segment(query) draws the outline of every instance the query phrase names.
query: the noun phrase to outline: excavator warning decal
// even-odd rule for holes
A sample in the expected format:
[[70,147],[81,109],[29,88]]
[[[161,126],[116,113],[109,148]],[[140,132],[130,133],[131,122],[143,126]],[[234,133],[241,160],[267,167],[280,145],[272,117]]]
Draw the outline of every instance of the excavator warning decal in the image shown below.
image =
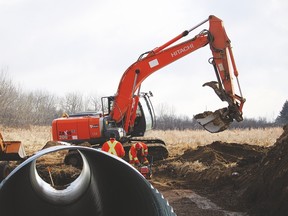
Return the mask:
[[155,59],[149,62],[150,69],[151,68],[152,68],[158,65],[159,65],[159,63],[157,59]]
[[222,63],[220,63],[219,62],[218,67],[220,71],[224,71],[224,68]]
[[71,139],[69,140],[74,139],[72,140],[77,139],[78,139],[78,136],[73,134],[77,133],[76,132],[76,130],[66,130],[64,131],[59,131],[59,139],[62,140]]

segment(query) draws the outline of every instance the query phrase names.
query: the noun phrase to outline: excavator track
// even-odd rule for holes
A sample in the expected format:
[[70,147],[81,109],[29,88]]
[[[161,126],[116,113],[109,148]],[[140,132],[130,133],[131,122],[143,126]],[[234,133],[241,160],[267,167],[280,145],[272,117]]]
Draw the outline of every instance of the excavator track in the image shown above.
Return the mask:
[[149,156],[155,161],[166,159],[169,155],[169,154],[168,150],[164,141],[160,139],[150,138],[143,138],[133,137],[135,138],[130,138],[129,142],[123,144],[123,146],[126,152],[125,157],[126,160],[129,161],[129,150],[132,144],[138,142],[143,142],[148,146]]
[[[136,137],[138,138],[130,138],[127,142],[123,143],[124,151],[125,149],[125,156],[123,159],[128,162],[129,162],[129,151],[132,144],[138,142],[144,142],[148,147],[149,155],[148,160],[152,163],[154,162],[152,161],[157,161],[162,160],[168,157],[169,154],[164,141],[159,139],[151,138],[140,138]],[[69,151],[65,157],[64,162],[67,165],[71,165],[75,167],[80,168],[82,167],[82,161],[81,157],[77,151],[73,150]],[[97,147],[96,146],[89,145],[88,143],[83,143],[77,146],[84,146],[93,148]],[[97,146],[99,149],[99,145]]]

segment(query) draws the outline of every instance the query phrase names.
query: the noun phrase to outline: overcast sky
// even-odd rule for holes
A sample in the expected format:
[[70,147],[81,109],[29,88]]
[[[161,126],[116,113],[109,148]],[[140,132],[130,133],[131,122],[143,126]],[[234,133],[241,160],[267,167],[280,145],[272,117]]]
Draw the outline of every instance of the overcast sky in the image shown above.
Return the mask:
[[[277,117],[284,103],[288,98],[288,41],[287,37],[288,29],[288,1],[282,0],[244,0],[240,1],[214,0],[179,0],[175,1],[163,0],[148,0],[142,1],[132,0],[0,0],[0,66],[2,71],[6,71],[10,78],[27,91],[41,90],[62,96],[69,92],[78,92],[84,95],[95,94],[101,96],[115,95],[120,78],[126,69],[143,53],[163,44],[185,30],[190,29],[213,14],[223,20],[226,31],[231,41],[243,94],[247,101],[243,109],[244,117],[253,118],[263,117],[272,120]],[[153,74],[142,83],[142,90],[147,91],[151,90],[154,94],[153,103],[156,107],[165,104],[178,114],[191,116],[207,110],[213,111],[226,106],[209,87],[202,87],[202,84],[208,81],[216,80],[212,66],[208,62],[212,52],[207,46],[177,61]],[[191,32],[185,40],[193,37],[205,28],[210,28],[207,24]]]

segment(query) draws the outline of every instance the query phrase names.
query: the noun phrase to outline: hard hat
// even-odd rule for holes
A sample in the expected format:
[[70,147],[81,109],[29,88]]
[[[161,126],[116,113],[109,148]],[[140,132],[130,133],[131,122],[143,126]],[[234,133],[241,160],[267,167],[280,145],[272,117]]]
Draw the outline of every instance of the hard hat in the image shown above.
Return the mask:
[[137,149],[135,150],[139,150],[142,149],[142,145],[140,143],[136,143],[135,148]]

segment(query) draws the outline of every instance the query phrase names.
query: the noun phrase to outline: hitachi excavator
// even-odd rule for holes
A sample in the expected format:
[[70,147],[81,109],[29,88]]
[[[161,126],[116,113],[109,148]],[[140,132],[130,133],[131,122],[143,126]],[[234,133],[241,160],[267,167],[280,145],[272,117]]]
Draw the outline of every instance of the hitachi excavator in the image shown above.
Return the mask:
[[[118,139],[124,144],[124,148],[128,150],[132,142],[141,141],[149,145],[149,153],[153,155],[154,160],[168,157],[168,152],[165,146],[165,142],[159,139],[150,139],[143,137],[146,131],[155,127],[155,117],[153,107],[150,100],[151,94],[140,92],[141,86],[144,80],[153,73],[173,62],[209,44],[212,56],[209,60],[213,68],[216,75],[216,81],[207,82],[202,86],[210,86],[222,101],[228,102],[228,107],[222,108],[213,112],[208,111],[194,116],[198,123],[210,132],[215,133],[226,130],[234,119],[238,122],[243,121],[242,110],[245,100],[243,97],[238,78],[238,73],[234,59],[229,39],[224,28],[222,20],[212,15],[205,20],[189,30],[185,31],[161,46],[157,47],[150,51],[141,54],[137,61],[130,66],[123,74],[116,93],[114,96],[106,97],[102,97],[102,111],[98,113],[94,112],[87,112],[64,116],[53,120],[52,127],[53,140],[67,142],[74,144],[79,144],[85,142],[95,145],[101,145],[104,141],[108,139],[110,134],[114,133]],[[175,44],[178,40],[189,35],[189,33],[207,22],[209,22],[209,30],[204,29],[198,34],[192,38],[180,43]],[[232,79],[236,77],[238,89],[236,95]]]

